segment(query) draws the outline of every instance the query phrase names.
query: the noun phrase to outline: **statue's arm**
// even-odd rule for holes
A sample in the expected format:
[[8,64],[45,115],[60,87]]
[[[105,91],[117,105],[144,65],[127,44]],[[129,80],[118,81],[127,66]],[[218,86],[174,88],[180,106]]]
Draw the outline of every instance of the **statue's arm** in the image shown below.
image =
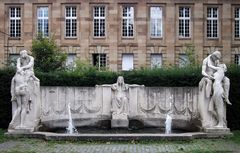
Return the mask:
[[18,58],[17,61],[17,66],[16,64],[17,68],[17,71],[22,69],[21,68],[20,58]]
[[34,58],[30,56],[29,55],[30,61],[27,65],[26,65],[21,68],[26,69],[28,69],[32,67],[33,67],[34,63]]
[[11,94],[12,98],[11,101],[14,101],[15,99],[15,89],[14,91],[15,85],[15,79],[14,76],[11,82]]
[[206,72],[207,67],[207,63],[208,63],[206,59],[203,61],[202,70],[202,75],[209,78],[210,77]]
[[125,90],[128,90],[129,88],[129,84],[125,84]]
[[117,88],[116,84],[112,84],[114,85],[111,85],[111,89],[114,90],[118,89]]
[[220,67],[213,66],[215,65],[210,64],[210,62],[208,62],[208,66],[213,69],[216,70],[220,69],[218,68]]

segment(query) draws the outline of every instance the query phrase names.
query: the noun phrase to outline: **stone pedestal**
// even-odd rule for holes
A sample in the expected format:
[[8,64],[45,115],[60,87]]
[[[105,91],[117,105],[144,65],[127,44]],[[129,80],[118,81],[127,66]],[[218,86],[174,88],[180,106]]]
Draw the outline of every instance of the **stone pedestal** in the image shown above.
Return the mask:
[[128,115],[126,114],[114,114],[112,115],[111,126],[113,128],[128,128],[129,124]]
[[231,133],[229,128],[223,127],[213,127],[209,128],[203,128],[203,131],[207,133],[227,133],[225,134],[230,133]]
[[21,134],[26,133],[33,133],[34,132],[34,128],[22,127],[17,127],[14,129],[8,129],[8,132],[11,133]]

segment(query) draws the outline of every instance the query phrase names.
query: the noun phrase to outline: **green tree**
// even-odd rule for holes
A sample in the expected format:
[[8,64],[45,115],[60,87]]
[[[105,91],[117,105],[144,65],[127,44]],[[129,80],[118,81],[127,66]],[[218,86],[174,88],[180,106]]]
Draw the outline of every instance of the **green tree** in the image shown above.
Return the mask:
[[185,52],[187,56],[189,61],[189,65],[192,66],[197,66],[199,64],[198,60],[198,56],[196,54],[195,46],[192,44],[185,44],[183,47],[183,49]]
[[32,45],[32,52],[35,59],[35,69],[43,72],[47,72],[59,70],[63,69],[65,66],[66,57],[67,57],[65,53],[62,52],[60,48],[56,45],[56,43],[53,38],[45,38],[41,36],[38,36],[37,38],[33,40]]

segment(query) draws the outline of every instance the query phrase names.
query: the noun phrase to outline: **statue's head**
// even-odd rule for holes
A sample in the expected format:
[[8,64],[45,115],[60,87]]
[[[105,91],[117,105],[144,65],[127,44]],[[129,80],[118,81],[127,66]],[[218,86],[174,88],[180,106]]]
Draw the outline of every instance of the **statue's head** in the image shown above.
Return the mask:
[[123,76],[119,76],[117,80],[117,83],[120,84],[124,84],[124,80]]
[[20,52],[20,57],[22,58],[26,58],[27,56],[27,50],[23,50],[21,51]]
[[214,51],[211,55],[211,56],[214,61],[222,59],[221,58],[221,53],[218,51]]

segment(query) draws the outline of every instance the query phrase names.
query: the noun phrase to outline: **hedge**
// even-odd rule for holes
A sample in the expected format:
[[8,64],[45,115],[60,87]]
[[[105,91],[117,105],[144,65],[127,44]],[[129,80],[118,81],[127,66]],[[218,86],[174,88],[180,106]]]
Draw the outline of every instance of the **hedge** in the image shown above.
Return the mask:
[[[125,82],[129,84],[138,84],[148,86],[169,86],[173,87],[188,86],[198,86],[199,81],[202,77],[200,67],[194,67],[180,68],[173,67],[169,68],[157,69],[152,70],[148,69],[144,69],[136,70],[128,72],[124,72],[98,71],[94,69],[90,69],[82,71],[65,71],[45,73],[41,72],[35,72],[37,77],[41,80],[41,86],[94,86],[97,84],[111,84],[116,82],[118,74],[124,76]],[[228,126],[232,129],[240,129],[240,71],[240,67],[231,66],[226,74],[231,80],[230,94],[229,96],[233,106],[228,106],[227,110],[227,114]],[[8,125],[11,119],[11,106],[10,97],[11,99],[10,90],[11,78],[14,76],[15,70],[11,69],[0,69],[0,128],[7,128]]]

